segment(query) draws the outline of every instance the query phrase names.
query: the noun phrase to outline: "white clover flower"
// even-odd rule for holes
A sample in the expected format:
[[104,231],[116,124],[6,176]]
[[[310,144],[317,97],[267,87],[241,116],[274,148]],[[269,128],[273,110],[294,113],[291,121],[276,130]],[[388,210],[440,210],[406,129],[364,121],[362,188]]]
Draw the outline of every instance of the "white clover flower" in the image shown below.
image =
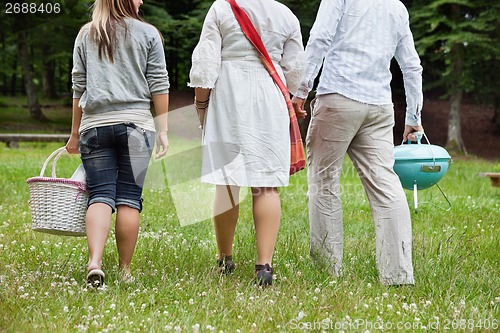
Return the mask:
[[299,321],[303,318],[304,318],[305,314],[304,311],[301,310],[298,314],[296,319]]

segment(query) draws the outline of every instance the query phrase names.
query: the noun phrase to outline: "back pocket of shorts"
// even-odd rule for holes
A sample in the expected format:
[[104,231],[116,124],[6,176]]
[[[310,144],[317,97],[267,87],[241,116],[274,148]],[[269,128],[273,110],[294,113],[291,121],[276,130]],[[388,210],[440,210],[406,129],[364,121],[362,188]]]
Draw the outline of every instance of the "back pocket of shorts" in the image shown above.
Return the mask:
[[148,132],[137,126],[131,127],[133,126],[127,126],[128,148],[132,151],[143,152],[148,150],[150,145],[148,138],[146,134]]
[[99,147],[99,142],[97,134],[97,128],[93,128],[83,132],[80,136],[79,145],[79,149],[81,154],[88,154],[94,150],[95,149]]

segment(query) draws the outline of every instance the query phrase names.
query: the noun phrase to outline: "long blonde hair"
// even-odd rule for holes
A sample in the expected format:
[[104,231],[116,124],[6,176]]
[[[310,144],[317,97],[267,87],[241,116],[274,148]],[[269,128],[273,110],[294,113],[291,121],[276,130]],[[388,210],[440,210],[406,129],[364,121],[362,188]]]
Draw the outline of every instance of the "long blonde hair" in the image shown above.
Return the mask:
[[114,50],[117,41],[116,30],[117,25],[120,25],[127,29],[124,18],[131,18],[143,21],[141,17],[138,14],[134,6],[133,0],[96,0],[93,5],[92,20],[90,23],[90,38],[98,44],[99,54],[99,59],[103,60],[103,57],[107,57],[110,62],[114,62]]

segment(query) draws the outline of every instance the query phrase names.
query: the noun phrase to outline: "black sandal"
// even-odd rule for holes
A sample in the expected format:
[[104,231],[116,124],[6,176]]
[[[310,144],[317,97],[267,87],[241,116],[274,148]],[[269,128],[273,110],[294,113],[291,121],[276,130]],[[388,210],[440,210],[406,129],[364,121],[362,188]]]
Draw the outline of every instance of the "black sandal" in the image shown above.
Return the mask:
[[88,287],[97,288],[103,287],[104,283],[105,276],[104,272],[100,269],[95,268],[89,271],[86,279]]
[[223,258],[217,260],[218,266],[218,272],[222,274],[229,274],[234,272],[236,266],[232,259],[232,258],[231,254],[230,256],[223,256]]
[[255,265],[256,279],[256,284],[260,286],[267,286],[272,285],[273,275],[273,268],[267,263],[264,265]]

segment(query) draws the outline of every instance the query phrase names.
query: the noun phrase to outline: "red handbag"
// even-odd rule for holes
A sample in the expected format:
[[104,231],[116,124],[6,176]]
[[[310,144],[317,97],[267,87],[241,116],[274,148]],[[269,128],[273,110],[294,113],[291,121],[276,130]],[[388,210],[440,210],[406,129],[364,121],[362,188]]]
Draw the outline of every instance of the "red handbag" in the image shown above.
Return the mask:
[[237,4],[235,0],[227,0],[231,6],[233,12],[245,35],[254,46],[260,54],[260,58],[264,66],[268,71],[271,76],[282,93],[285,99],[289,114],[290,122],[290,141],[291,145],[290,166],[290,175],[291,175],[305,168],[305,155],[304,148],[295,112],[290,99],[290,94],[288,90],[278,74],[270,57],[258,33],[245,11]]

